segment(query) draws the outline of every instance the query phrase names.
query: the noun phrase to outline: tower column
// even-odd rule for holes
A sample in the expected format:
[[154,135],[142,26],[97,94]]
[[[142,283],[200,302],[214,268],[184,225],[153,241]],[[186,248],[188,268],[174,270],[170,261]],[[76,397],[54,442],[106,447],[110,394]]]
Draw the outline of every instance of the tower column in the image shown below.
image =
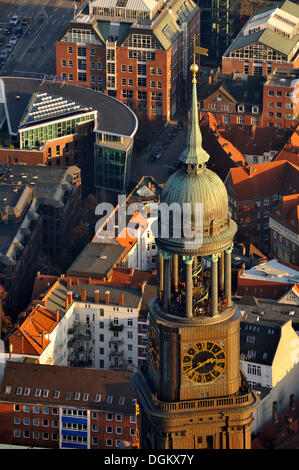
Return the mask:
[[225,296],[227,299],[227,304],[229,308],[232,304],[231,295],[231,283],[232,279],[231,278],[232,274],[231,273],[231,255],[233,248],[233,243],[230,248],[226,250],[225,251]]
[[220,255],[219,254],[215,254],[211,256],[211,308],[211,312],[212,316],[217,315],[218,313],[218,259]]
[[163,289],[164,273],[164,259],[160,249],[159,251],[157,259],[158,263],[157,262],[158,266],[157,265],[159,276],[159,299],[161,302],[162,293]]
[[163,283],[163,287],[162,304],[163,310],[168,311],[171,293],[171,264],[170,266],[171,260],[171,254],[168,253],[164,251],[162,251],[164,270]]
[[192,307],[193,303],[193,286],[192,273],[193,261],[194,257],[190,256],[184,256],[183,259],[184,262],[186,267],[186,316],[190,318],[191,317],[193,316],[193,311]]
[[179,280],[178,271],[178,254],[174,254],[172,257],[173,265],[173,283],[175,292],[179,291],[178,290],[178,284]]
[[222,252],[220,256],[220,259],[218,263],[219,267],[219,286],[222,291],[224,291],[224,280],[225,274],[224,270],[225,258],[224,252]]

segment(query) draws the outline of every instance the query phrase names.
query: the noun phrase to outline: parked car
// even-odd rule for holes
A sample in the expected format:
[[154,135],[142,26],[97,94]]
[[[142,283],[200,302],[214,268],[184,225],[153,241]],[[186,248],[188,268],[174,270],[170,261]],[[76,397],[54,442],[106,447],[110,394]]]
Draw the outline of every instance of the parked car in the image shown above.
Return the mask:
[[11,25],[17,25],[19,22],[19,16],[15,15],[11,17],[10,22]]
[[8,53],[2,52],[0,54],[0,66],[2,66],[6,64],[7,54]]
[[1,47],[4,43],[4,39],[1,35],[0,37],[0,45]]
[[162,154],[162,152],[156,152],[155,155],[155,159],[157,160],[161,158]]
[[11,33],[12,31],[12,26],[7,25],[9,26],[5,27],[4,32],[5,35],[7,35]]
[[14,45],[12,44],[8,44],[10,43],[6,44],[5,48],[5,52],[10,53],[13,49]]
[[21,21],[21,25],[28,25],[30,21],[30,18],[26,16],[22,17]]
[[15,35],[13,36],[11,36],[9,40],[9,44],[12,44],[13,46],[16,45],[17,41],[18,41],[18,37]]
[[15,30],[15,34],[20,38],[22,36],[23,32],[23,28],[22,26],[18,26]]

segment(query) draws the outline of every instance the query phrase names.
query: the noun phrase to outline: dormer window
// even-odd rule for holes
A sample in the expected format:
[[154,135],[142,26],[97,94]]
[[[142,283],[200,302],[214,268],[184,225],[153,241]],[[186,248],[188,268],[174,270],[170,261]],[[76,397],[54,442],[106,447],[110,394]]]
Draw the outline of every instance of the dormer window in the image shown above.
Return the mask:
[[244,112],[244,106],[245,105],[242,104],[238,105],[238,112]]
[[217,96],[217,101],[221,101],[222,100],[222,96],[223,95],[219,94]]
[[252,113],[258,113],[259,111],[259,107],[257,106],[252,106]]

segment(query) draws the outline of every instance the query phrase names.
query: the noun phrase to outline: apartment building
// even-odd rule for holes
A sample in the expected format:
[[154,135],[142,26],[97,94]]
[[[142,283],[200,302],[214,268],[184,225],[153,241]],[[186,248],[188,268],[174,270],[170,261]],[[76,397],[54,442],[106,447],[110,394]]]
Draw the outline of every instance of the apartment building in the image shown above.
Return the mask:
[[[62,276],[43,291],[21,315],[6,339],[6,350],[5,359],[12,357],[16,360],[26,357],[37,359],[40,364],[67,365],[78,367],[89,367],[99,369],[127,370],[134,371],[146,359],[147,349],[147,301],[156,295],[156,286],[151,283],[152,274],[123,268],[115,268],[108,282],[91,277],[79,278]],[[43,277],[38,275],[37,282]]]
[[274,5],[258,12],[250,18],[233,41],[222,56],[222,72],[226,74],[236,72],[247,75],[266,76],[273,72],[276,67],[285,67],[298,68],[299,64],[299,57],[298,53],[299,43],[298,39],[299,37],[298,29],[299,19],[299,6],[295,3],[288,0],[279,5]]
[[50,365],[44,365],[27,362],[7,361],[0,391],[0,443],[15,445],[56,449],[111,449],[129,447],[138,447],[139,443],[138,439],[137,418],[134,391],[130,383],[130,374],[126,372],[106,371]]
[[255,244],[262,252],[268,253],[270,249],[269,214],[277,205],[284,195],[298,194],[298,167],[287,161],[282,160],[254,165],[249,165],[235,168],[231,168],[225,182],[228,191],[230,208],[234,219],[238,224],[239,229],[238,236],[241,241]]
[[0,282],[8,295],[5,301],[5,312],[14,318],[29,302],[35,275],[41,263],[39,257],[42,253],[51,257],[59,256],[67,235],[72,224],[78,223],[81,203],[81,178],[80,169],[75,166],[64,168],[23,165],[18,164],[12,165],[0,164],[1,199],[0,203],[1,219],[0,248],[1,255],[0,262]]
[[198,6],[191,0],[141,0],[137,2],[114,0],[95,0],[88,3],[76,16],[56,44],[56,70],[58,75],[68,82],[99,90],[146,114],[151,120],[157,117],[169,120],[173,117],[182,101],[186,99],[186,81],[190,65],[193,60],[193,36],[197,36],[199,41],[200,25],[200,14]]
[[263,120],[265,127],[292,128],[296,127],[299,122],[299,68],[283,68],[277,67],[266,80],[263,87]]
[[283,196],[277,207],[270,213],[269,222],[271,251],[273,255],[283,260],[299,266],[299,193],[286,196]]

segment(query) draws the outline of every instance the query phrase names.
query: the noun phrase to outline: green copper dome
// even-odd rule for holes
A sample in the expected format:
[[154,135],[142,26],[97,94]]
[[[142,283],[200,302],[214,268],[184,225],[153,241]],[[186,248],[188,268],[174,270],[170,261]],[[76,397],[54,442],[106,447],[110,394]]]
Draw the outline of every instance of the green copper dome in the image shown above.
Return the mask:
[[[187,146],[180,156],[183,166],[170,177],[163,188],[161,202],[169,205],[178,204],[183,212],[186,203],[190,209],[192,230],[198,220],[198,211],[202,208],[202,236],[201,241],[196,248],[194,243],[190,245],[187,237],[175,238],[175,236],[167,238],[160,237],[156,240],[160,248],[170,252],[197,253],[203,256],[209,254],[220,252],[230,246],[237,230],[237,225],[231,218],[228,205],[228,195],[225,185],[217,174],[206,167],[206,162],[209,158],[209,154],[202,148],[202,138],[198,120],[197,98],[195,73],[193,69],[193,82],[192,104],[190,116],[190,126],[187,138]],[[164,226],[161,218],[160,227]]]

